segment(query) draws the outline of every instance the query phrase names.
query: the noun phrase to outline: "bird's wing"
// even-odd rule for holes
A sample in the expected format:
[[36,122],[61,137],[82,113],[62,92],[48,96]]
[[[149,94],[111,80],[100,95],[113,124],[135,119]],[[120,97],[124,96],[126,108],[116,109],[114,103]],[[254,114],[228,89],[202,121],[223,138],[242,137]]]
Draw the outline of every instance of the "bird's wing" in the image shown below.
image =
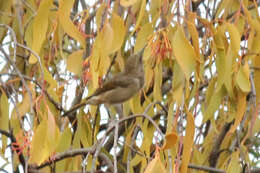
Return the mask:
[[96,90],[90,97],[99,95],[100,94],[107,91],[112,90],[119,87],[123,88],[128,87],[132,82],[133,84],[133,80],[130,79],[132,78],[126,75],[118,75],[116,76],[115,76],[111,79],[104,83],[103,86],[97,89]]

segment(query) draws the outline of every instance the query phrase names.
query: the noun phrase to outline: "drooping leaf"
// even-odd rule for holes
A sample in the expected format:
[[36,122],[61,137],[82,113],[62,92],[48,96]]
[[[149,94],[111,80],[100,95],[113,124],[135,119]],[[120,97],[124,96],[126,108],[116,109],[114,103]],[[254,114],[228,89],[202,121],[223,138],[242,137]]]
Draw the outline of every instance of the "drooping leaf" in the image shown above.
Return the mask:
[[[48,25],[48,16],[50,8],[52,4],[52,0],[44,0],[46,1],[41,1],[41,3],[36,16],[33,21],[33,33],[32,46],[31,44],[32,50],[34,50],[38,55],[40,52],[40,48],[41,50],[42,45],[46,38],[46,36]],[[37,59],[32,53],[29,59],[29,63],[33,64],[37,62]]]
[[133,30],[130,35],[131,35],[136,31],[140,24],[143,19],[145,13],[146,1],[147,0],[141,0],[142,2],[139,12],[139,13],[136,24]]
[[[7,131],[8,133],[9,123],[9,108],[8,99],[5,93],[3,91],[0,97],[0,109],[1,107],[0,112],[0,129],[3,130]],[[7,144],[7,137],[3,135],[1,135],[2,147],[4,149],[6,148]]]
[[154,70],[155,77],[154,78],[154,89],[153,93],[154,97],[155,100],[160,101],[162,98],[161,88],[162,84],[162,63],[158,63],[160,64],[157,64]]
[[162,149],[164,150],[169,149],[173,147],[174,147],[177,142],[178,138],[177,134],[174,132],[170,132],[172,133],[166,134],[165,139],[164,145],[163,145]]
[[126,28],[124,24],[124,23],[123,19],[119,16],[117,14],[113,13],[112,15],[111,26],[112,24],[113,33],[116,33],[116,36],[113,37],[112,45],[111,50],[111,52],[114,52],[118,50],[122,45],[125,38]]
[[62,0],[60,1],[59,2],[59,8],[58,13],[59,21],[62,27],[67,34],[75,39],[80,42],[81,46],[83,47],[87,46],[85,44],[85,40],[83,36],[80,32],[72,22],[70,18],[70,12],[74,2],[74,0]]
[[103,29],[99,32],[94,43],[93,48],[94,48],[93,52],[93,56],[105,56],[111,53],[112,53],[112,46],[114,34],[114,32],[110,24],[111,23],[106,22],[104,25]]
[[50,73],[44,65],[43,72],[44,70],[44,78],[49,84],[51,89],[58,87],[57,86],[57,81],[55,80],[54,79]]
[[134,51],[136,53],[140,51],[145,45],[147,42],[148,37],[153,33],[153,30],[152,23],[148,23],[146,24],[142,27],[138,33],[135,46]]
[[155,157],[152,161],[151,160],[144,172],[145,173],[167,173],[167,172],[160,158],[159,152],[160,151],[156,150]]
[[236,82],[241,90],[244,92],[249,92],[251,89],[249,78],[249,68],[247,62],[245,65],[240,67],[238,73],[237,72]]
[[58,128],[56,124],[54,116],[49,108],[49,107],[46,106],[48,119],[47,120],[47,126],[48,126],[47,130],[46,139],[49,155],[54,151],[59,143],[60,137],[60,133]]
[[150,5],[150,9],[151,7],[150,12],[152,16],[153,19],[160,10],[162,2],[161,0],[151,0]]
[[186,38],[184,34],[183,29],[180,27],[178,27],[177,31],[176,31],[172,42],[173,54],[174,54],[176,59],[182,70],[185,75],[185,76],[188,81],[190,77],[192,72],[195,70],[196,60],[196,54],[194,50],[194,49]]
[[[259,103],[260,99],[260,70],[255,70],[254,73],[254,81],[256,93],[256,103]],[[254,60],[254,66],[256,67],[260,67],[260,56],[256,56]]]
[[239,151],[234,151],[236,152],[233,152],[231,156],[231,160],[227,169],[227,173],[230,173],[241,172],[241,169],[239,155]]
[[227,29],[229,33],[230,37],[230,42],[231,40],[230,45],[232,50],[235,55],[239,53],[238,52],[240,49],[240,34],[237,28],[234,24],[227,23]]
[[75,73],[77,75],[81,75],[83,63],[83,52],[85,51],[81,50],[77,50],[79,51],[76,51],[69,55],[67,61],[67,69],[71,72]]
[[181,105],[183,102],[184,98],[184,94],[183,90],[185,81],[185,77],[184,74],[181,69],[178,63],[175,63],[173,69],[173,71],[175,75],[173,77],[172,82],[173,80],[172,84],[172,88],[173,94],[172,92],[173,98],[177,103],[177,104]]
[[49,154],[47,146],[47,141],[46,143],[47,138],[46,133],[47,135],[48,124],[46,120],[43,120],[37,127],[35,131],[34,136],[33,136],[31,145],[30,150],[30,156],[29,163],[35,163],[38,165],[40,164],[49,157],[48,153]]
[[234,124],[232,126],[229,131],[229,133],[234,133],[236,129],[240,123],[243,117],[246,110],[246,95],[248,94],[241,92],[238,93],[238,97],[237,99],[238,101],[237,106],[237,110]]
[[214,92],[213,93],[209,101],[210,102],[206,104],[209,106],[206,106],[206,110],[203,117],[203,122],[207,122],[205,121],[212,119],[214,116],[214,114],[219,107],[221,103],[221,99],[222,100],[225,93],[225,91],[223,87],[219,90],[220,91]]
[[192,114],[187,110],[186,112],[187,114],[187,123],[186,127],[185,136],[183,142],[183,153],[182,160],[181,171],[182,173],[186,173],[188,168],[188,165],[190,161],[192,149],[195,131],[195,127],[194,118]]
[[[71,130],[70,128],[66,128],[62,134],[61,133],[61,137],[56,151],[58,152],[62,152],[67,150],[67,148],[68,150],[71,144],[72,136]],[[66,161],[69,161],[65,159],[66,160],[64,160],[57,162],[55,167],[56,172],[64,172],[65,170],[66,164],[67,166]]]
[[103,19],[102,20],[103,14],[104,13],[107,6],[107,5],[104,1],[104,4],[103,2],[97,10],[96,14],[96,18],[97,30],[100,30],[102,21]]

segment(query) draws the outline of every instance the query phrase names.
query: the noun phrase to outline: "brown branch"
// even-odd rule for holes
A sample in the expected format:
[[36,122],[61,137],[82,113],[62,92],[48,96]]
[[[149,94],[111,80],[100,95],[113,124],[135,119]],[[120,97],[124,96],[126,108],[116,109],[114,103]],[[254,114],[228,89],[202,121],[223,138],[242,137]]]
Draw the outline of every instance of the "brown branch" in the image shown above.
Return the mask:
[[209,156],[209,162],[211,167],[215,167],[217,163],[220,153],[221,153],[220,148],[221,144],[230,128],[232,124],[232,121],[231,123],[227,123],[223,126],[221,131],[214,144],[211,152]]
[[89,147],[91,148],[87,148],[75,149],[70,150],[60,153],[56,154],[53,159],[52,159],[49,161],[47,161],[38,166],[35,167],[33,166],[29,167],[35,169],[40,169],[44,167],[48,166],[59,161],[67,158],[72,157],[79,155],[92,154],[94,153],[95,149],[95,147]]
[[188,168],[195,169],[208,172],[215,173],[227,173],[223,170],[222,170],[210,167],[205,166],[201,166],[192,164],[190,164],[189,163]]

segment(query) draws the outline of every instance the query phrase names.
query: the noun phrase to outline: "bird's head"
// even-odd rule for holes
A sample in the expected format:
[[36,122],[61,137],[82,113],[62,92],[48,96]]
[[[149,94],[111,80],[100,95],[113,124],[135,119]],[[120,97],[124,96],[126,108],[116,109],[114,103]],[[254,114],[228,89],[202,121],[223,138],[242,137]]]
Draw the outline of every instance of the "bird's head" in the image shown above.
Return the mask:
[[143,53],[145,48],[142,49],[142,50],[135,54],[130,56],[127,60],[126,62],[125,69],[125,73],[131,73],[135,74],[136,73],[141,73],[139,72],[143,73],[143,65],[142,61]]

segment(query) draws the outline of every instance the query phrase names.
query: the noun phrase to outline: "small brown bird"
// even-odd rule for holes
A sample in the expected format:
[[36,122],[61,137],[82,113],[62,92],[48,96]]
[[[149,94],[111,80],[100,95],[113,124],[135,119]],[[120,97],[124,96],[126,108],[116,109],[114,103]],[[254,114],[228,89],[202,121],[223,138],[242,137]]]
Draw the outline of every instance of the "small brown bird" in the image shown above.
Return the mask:
[[106,82],[91,95],[86,98],[82,102],[63,114],[63,116],[67,116],[86,104],[96,105],[103,104],[109,105],[118,104],[122,103],[128,100],[133,96],[143,87],[144,83],[144,72],[142,60],[142,55],[144,51],[145,47],[140,52],[129,57],[126,62],[124,71],[114,76]]
[[136,54],[129,57],[126,63],[124,71],[116,75],[112,78],[105,82],[102,87],[97,89],[92,95],[86,98],[86,104],[98,105],[99,104],[110,104],[108,105],[122,103],[128,100],[129,99],[134,95],[143,87],[144,83],[144,72],[142,60],[142,56],[144,49],[143,50]]

